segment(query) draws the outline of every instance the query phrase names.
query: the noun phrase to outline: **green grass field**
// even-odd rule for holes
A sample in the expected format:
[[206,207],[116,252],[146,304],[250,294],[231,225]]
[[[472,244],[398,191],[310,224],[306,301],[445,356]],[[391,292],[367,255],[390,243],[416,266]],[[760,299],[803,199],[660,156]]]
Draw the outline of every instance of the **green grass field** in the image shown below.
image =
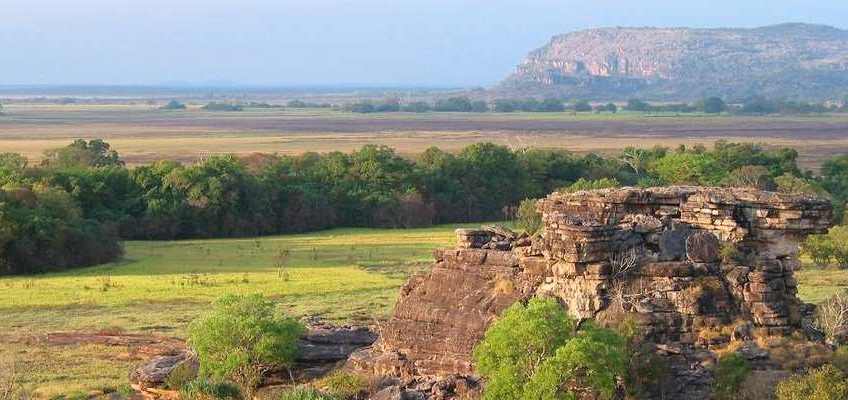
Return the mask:
[[[51,332],[122,332],[184,337],[187,324],[208,310],[210,302],[222,294],[260,292],[278,301],[283,311],[296,316],[317,315],[331,322],[369,324],[389,317],[400,287],[411,273],[428,267],[432,261],[432,249],[453,244],[455,224],[429,228],[405,230],[339,229],[315,233],[259,238],[125,243],[125,260],[113,264],[30,277],[0,278],[0,339],[0,383],[3,377],[2,371],[12,359],[24,370],[22,382],[26,391],[40,398],[55,398],[64,394],[114,390],[127,384],[127,370],[140,358],[126,347],[90,344],[45,345],[32,338]],[[805,301],[817,302],[848,286],[848,271],[833,271],[808,267],[797,273],[801,296]],[[289,253],[282,269],[277,267],[276,257],[280,251]]]
[[[65,272],[29,277],[0,278],[0,337],[7,336],[6,342],[0,340],[0,370],[5,360],[14,359],[27,368],[23,383],[28,391],[47,399],[70,392],[113,389],[126,384],[129,366],[139,360],[123,348],[85,344],[47,347],[32,340],[11,344],[8,339],[29,337],[58,331],[143,333],[182,337],[188,324],[209,309],[209,303],[222,294],[260,292],[278,301],[285,312],[296,316],[317,315],[331,322],[368,324],[388,318],[400,287],[411,273],[426,267],[432,262],[432,249],[453,243],[453,224],[431,228],[406,230],[340,229],[317,233],[248,239],[202,240],[163,242],[127,242],[123,262]],[[281,251],[289,251],[283,270],[278,269],[276,256]],[[53,367],[57,362],[63,366],[60,371]]]

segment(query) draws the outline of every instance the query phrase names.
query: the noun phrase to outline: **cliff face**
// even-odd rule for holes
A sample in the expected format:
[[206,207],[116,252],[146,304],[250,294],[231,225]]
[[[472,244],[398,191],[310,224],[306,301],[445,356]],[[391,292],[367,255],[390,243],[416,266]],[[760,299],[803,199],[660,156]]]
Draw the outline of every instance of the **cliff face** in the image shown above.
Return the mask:
[[[534,296],[557,298],[575,319],[593,318],[603,325],[614,326],[628,318],[643,328],[648,342],[657,345],[657,357],[665,357],[672,367],[672,383],[665,388],[664,398],[691,399],[708,398],[712,376],[709,369],[716,361],[714,350],[735,341],[738,351],[760,371],[787,370],[821,362],[820,354],[827,351],[818,332],[811,324],[815,308],[798,300],[793,271],[800,267],[797,244],[807,235],[828,229],[832,208],[826,200],[750,190],[688,187],[646,189],[628,188],[551,195],[537,203],[545,224],[540,234],[531,241],[499,230],[472,231],[458,230],[459,248],[436,251],[434,269],[414,278],[403,288],[395,313],[372,348],[353,354],[347,366],[381,376],[392,376],[414,383],[417,376],[473,375],[472,351],[490,325],[507,306]],[[783,338],[780,346],[790,346],[797,363],[789,366],[777,354],[787,349],[762,348],[754,338]],[[452,378],[450,387],[469,387],[465,381]],[[451,390],[446,392],[432,398],[452,398]]]
[[625,28],[606,28],[585,30],[556,36],[546,45],[529,53],[513,72],[495,91],[554,95],[595,99],[621,99],[634,96],[657,100],[691,100],[706,96],[724,96],[735,98],[757,95],[783,98],[840,99],[848,82],[848,32],[825,26],[798,24],[784,24],[754,29]]

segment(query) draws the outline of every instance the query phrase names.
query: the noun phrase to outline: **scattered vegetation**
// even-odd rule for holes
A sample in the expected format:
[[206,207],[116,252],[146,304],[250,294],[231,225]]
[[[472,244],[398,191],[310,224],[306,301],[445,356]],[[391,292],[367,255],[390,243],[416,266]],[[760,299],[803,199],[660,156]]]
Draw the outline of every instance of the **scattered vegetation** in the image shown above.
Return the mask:
[[778,384],[776,392],[778,400],[821,400],[844,399],[848,398],[848,380],[843,372],[834,366],[829,365],[825,365],[806,374],[791,377]]
[[185,384],[180,390],[180,398],[191,400],[236,400],[242,397],[238,387],[232,384],[218,380],[202,379],[198,379]]
[[341,398],[347,399],[358,398],[359,395],[365,393],[367,389],[368,383],[364,377],[340,371],[336,371],[322,380],[322,387],[326,388],[328,392]]
[[811,258],[816,265],[821,266],[829,265],[831,261],[835,262],[835,266],[841,269],[848,268],[848,226],[844,225],[832,227],[827,234],[821,235],[811,235],[802,243],[801,248],[803,252]]
[[281,365],[286,366],[293,361],[299,350],[297,340],[307,332],[304,325],[292,318],[278,316],[273,302],[267,300],[260,294],[246,296],[226,295],[215,302],[210,314],[192,324],[189,329],[189,344],[197,354],[200,361],[200,377],[226,379],[237,384],[244,394],[250,398],[269,365]]
[[517,224],[522,230],[530,235],[537,233],[542,228],[542,216],[536,209],[536,199],[526,199],[521,201],[517,213]]
[[164,105],[160,107],[159,108],[159,109],[164,110],[183,110],[187,109],[187,106],[177,100],[171,100],[171,101]]
[[238,105],[234,104],[214,102],[210,102],[201,107],[202,109],[208,111],[215,111],[234,112],[243,111],[245,107]]
[[313,388],[299,387],[288,389],[281,393],[277,399],[280,400],[342,400],[343,398],[339,396],[325,393]]
[[716,364],[715,371],[714,398],[721,400],[730,400],[737,399],[742,384],[745,380],[750,370],[748,362],[737,353],[729,353],[721,356]]

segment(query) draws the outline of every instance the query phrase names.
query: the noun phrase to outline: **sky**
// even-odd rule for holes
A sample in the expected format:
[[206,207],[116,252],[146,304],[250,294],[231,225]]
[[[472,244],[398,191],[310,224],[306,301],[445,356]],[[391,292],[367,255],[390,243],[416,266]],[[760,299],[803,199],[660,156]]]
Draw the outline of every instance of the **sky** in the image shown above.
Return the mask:
[[506,76],[528,51],[545,44],[554,35],[580,29],[604,26],[754,27],[785,22],[823,23],[848,30],[848,0],[593,0],[298,0],[0,0],[0,84],[96,84],[109,85],[230,84],[276,86],[317,86],[358,85],[468,87],[493,85]]

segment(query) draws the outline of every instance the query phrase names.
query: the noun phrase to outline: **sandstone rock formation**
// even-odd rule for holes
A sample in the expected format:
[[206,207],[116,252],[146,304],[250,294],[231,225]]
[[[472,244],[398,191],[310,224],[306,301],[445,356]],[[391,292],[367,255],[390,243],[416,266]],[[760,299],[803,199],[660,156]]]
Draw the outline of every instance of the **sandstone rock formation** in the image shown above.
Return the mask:
[[848,32],[831,27],[805,24],[783,24],[752,29],[630,28],[610,28],[590,29],[556,36],[546,45],[529,53],[513,72],[495,91],[516,95],[555,95],[560,97],[608,100],[636,97],[666,101],[671,99],[692,100],[708,96],[726,96],[736,99],[757,95],[779,98],[810,98],[822,100],[839,99],[844,95],[840,92],[848,81]]
[[[801,351],[806,353],[820,335],[810,323],[815,308],[798,300],[793,271],[799,268],[798,243],[807,235],[828,229],[832,210],[830,204],[823,199],[742,189],[685,187],[643,189],[624,188],[551,195],[537,203],[543,219],[543,229],[530,246],[517,235],[493,234],[492,229],[456,231],[461,247],[435,251],[436,262],[431,272],[413,277],[402,290],[394,313],[374,347],[352,354],[347,368],[399,379],[401,385],[419,376],[447,376],[474,383],[471,350],[503,309],[533,296],[554,297],[577,319],[591,318],[611,327],[629,318],[644,329],[647,339],[673,364],[675,385],[666,389],[668,398],[705,398],[709,393],[710,375],[708,366],[716,360],[710,349],[734,339],[740,343],[738,353],[758,363],[759,368],[783,368],[769,362],[770,352],[751,340],[755,331],[768,338],[802,337]],[[432,398],[452,398],[450,393]]]

